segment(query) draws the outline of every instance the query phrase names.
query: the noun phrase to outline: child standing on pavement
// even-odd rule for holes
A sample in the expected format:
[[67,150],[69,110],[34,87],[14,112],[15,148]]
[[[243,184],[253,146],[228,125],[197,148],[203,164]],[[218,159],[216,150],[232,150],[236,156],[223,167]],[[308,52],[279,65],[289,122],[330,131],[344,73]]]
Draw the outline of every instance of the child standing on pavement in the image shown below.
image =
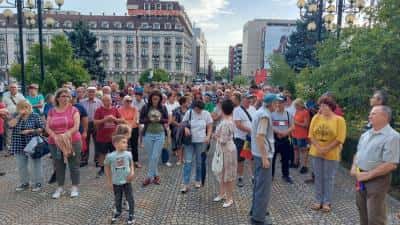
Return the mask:
[[105,166],[105,170],[107,186],[114,191],[116,211],[112,218],[112,223],[116,222],[121,215],[122,211],[122,198],[124,194],[129,204],[129,212],[127,224],[134,224],[134,203],[133,192],[131,183],[134,178],[134,165],[132,155],[131,153],[127,151],[128,143],[127,145],[128,139],[125,135],[115,135],[112,139],[112,143],[117,151],[107,154],[104,164]]

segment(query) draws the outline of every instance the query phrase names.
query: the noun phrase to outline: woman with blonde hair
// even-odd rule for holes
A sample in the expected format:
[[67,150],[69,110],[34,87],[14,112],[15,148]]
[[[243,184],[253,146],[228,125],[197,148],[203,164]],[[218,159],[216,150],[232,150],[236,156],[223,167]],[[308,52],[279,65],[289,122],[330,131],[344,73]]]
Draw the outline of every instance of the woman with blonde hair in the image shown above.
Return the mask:
[[22,100],[16,104],[17,114],[14,118],[9,121],[8,125],[12,128],[11,145],[10,153],[15,155],[17,164],[18,171],[20,179],[20,185],[16,189],[16,191],[21,191],[25,190],[29,188],[30,175],[28,169],[28,163],[30,162],[32,165],[32,177],[31,181],[33,185],[32,190],[33,192],[40,191],[42,184],[42,169],[41,158],[35,159],[31,158],[25,154],[24,149],[30,141],[34,137],[39,135],[44,129],[44,124],[39,114],[33,112],[32,107],[27,100]]
[[81,136],[79,132],[80,116],[78,109],[71,104],[71,98],[70,91],[65,88],[61,88],[56,92],[55,99],[55,106],[49,111],[47,119],[46,130],[49,135],[49,145],[50,151],[56,166],[56,176],[58,187],[54,194],[53,193],[52,198],[57,199],[64,193],[64,188],[66,164],[68,163],[72,184],[70,197],[79,197],[79,191],[78,186],[80,182],[80,173],[79,169],[80,165],[80,160],[82,145],[81,140]]
[[307,140],[308,134],[308,130],[310,122],[310,113],[305,107],[304,101],[298,97],[293,103],[296,109],[296,112],[294,116],[294,124],[295,126],[292,132],[292,141],[294,149],[294,163],[297,165],[301,164],[300,174],[301,173],[303,174],[308,172],[308,166],[307,168],[308,160],[308,151],[307,153],[308,145]]

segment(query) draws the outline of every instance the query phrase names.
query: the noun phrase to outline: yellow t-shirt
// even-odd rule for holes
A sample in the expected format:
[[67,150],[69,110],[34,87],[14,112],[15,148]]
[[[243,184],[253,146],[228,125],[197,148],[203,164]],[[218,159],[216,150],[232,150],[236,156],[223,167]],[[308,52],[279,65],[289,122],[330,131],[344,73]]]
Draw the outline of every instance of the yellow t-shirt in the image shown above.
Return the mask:
[[[312,138],[317,141],[320,146],[324,147],[336,140],[343,144],[345,140],[346,136],[346,124],[344,118],[340,116],[336,116],[332,118],[328,119],[318,114],[313,117],[310,125],[309,132],[309,136],[310,140]],[[323,158],[327,160],[334,160],[339,161],[341,157],[340,156],[342,145],[339,145],[325,154],[319,154],[315,147],[312,144],[309,153],[311,156]]]

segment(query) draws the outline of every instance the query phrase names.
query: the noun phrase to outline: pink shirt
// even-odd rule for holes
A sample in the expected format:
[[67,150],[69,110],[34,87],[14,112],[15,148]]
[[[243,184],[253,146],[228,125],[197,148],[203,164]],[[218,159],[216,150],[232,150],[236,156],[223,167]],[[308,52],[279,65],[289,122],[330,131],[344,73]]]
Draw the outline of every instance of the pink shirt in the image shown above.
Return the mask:
[[[4,120],[1,116],[0,119],[0,135],[4,134]],[[2,109],[6,108],[5,104],[4,104],[0,102],[0,109]]]
[[[61,134],[66,132],[74,126],[74,120],[73,118],[75,113],[79,113],[78,109],[72,106],[70,106],[63,112],[57,112],[55,108],[52,108],[49,112],[48,116],[48,120],[49,128],[56,134]],[[81,140],[81,136],[78,130],[77,132],[72,135],[72,143],[75,143],[80,141]],[[49,144],[55,144],[55,140],[51,137],[50,136],[48,140]]]

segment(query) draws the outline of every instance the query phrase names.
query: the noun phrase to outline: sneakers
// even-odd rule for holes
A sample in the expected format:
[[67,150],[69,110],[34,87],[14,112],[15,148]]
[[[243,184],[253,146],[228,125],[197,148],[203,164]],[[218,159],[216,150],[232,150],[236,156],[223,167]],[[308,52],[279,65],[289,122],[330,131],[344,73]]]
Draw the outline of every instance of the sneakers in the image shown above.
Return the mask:
[[308,168],[303,166],[302,168],[301,166],[300,173],[301,174],[306,174],[308,172]]
[[219,202],[223,200],[224,198],[224,196],[219,195],[213,199],[213,202]]
[[201,183],[199,182],[195,182],[195,188],[196,188],[198,189],[202,187]]
[[232,199],[230,201],[224,202],[223,207],[223,208],[227,208],[232,206],[234,202]]
[[239,187],[243,187],[244,186],[243,177],[239,177],[237,181],[237,186]]
[[130,225],[131,225],[135,223],[135,219],[134,219],[133,215],[129,215],[128,217],[127,224]]
[[79,195],[79,190],[77,186],[72,186],[70,196],[72,198],[78,197]]
[[164,164],[168,167],[172,167],[172,163],[168,162]]
[[291,184],[293,184],[293,181],[291,177],[287,176],[286,176],[282,178],[284,179],[283,180],[288,183]]
[[20,185],[15,189],[17,193],[18,192],[23,191],[28,189],[29,187],[29,183],[24,183],[26,184],[22,184]]
[[121,213],[114,213],[114,214],[111,219],[111,223],[115,223],[119,218],[121,215]]
[[65,193],[63,188],[62,187],[58,187],[54,193],[53,192],[52,198],[54,199],[58,199],[62,196],[61,195]]
[[39,183],[35,184],[32,188],[32,192],[36,192],[40,191],[42,186],[41,183]]
[[178,166],[182,165],[182,162],[181,161],[177,161],[176,164]]
[[184,194],[188,192],[188,187],[186,185],[182,185],[180,191],[183,195]]

